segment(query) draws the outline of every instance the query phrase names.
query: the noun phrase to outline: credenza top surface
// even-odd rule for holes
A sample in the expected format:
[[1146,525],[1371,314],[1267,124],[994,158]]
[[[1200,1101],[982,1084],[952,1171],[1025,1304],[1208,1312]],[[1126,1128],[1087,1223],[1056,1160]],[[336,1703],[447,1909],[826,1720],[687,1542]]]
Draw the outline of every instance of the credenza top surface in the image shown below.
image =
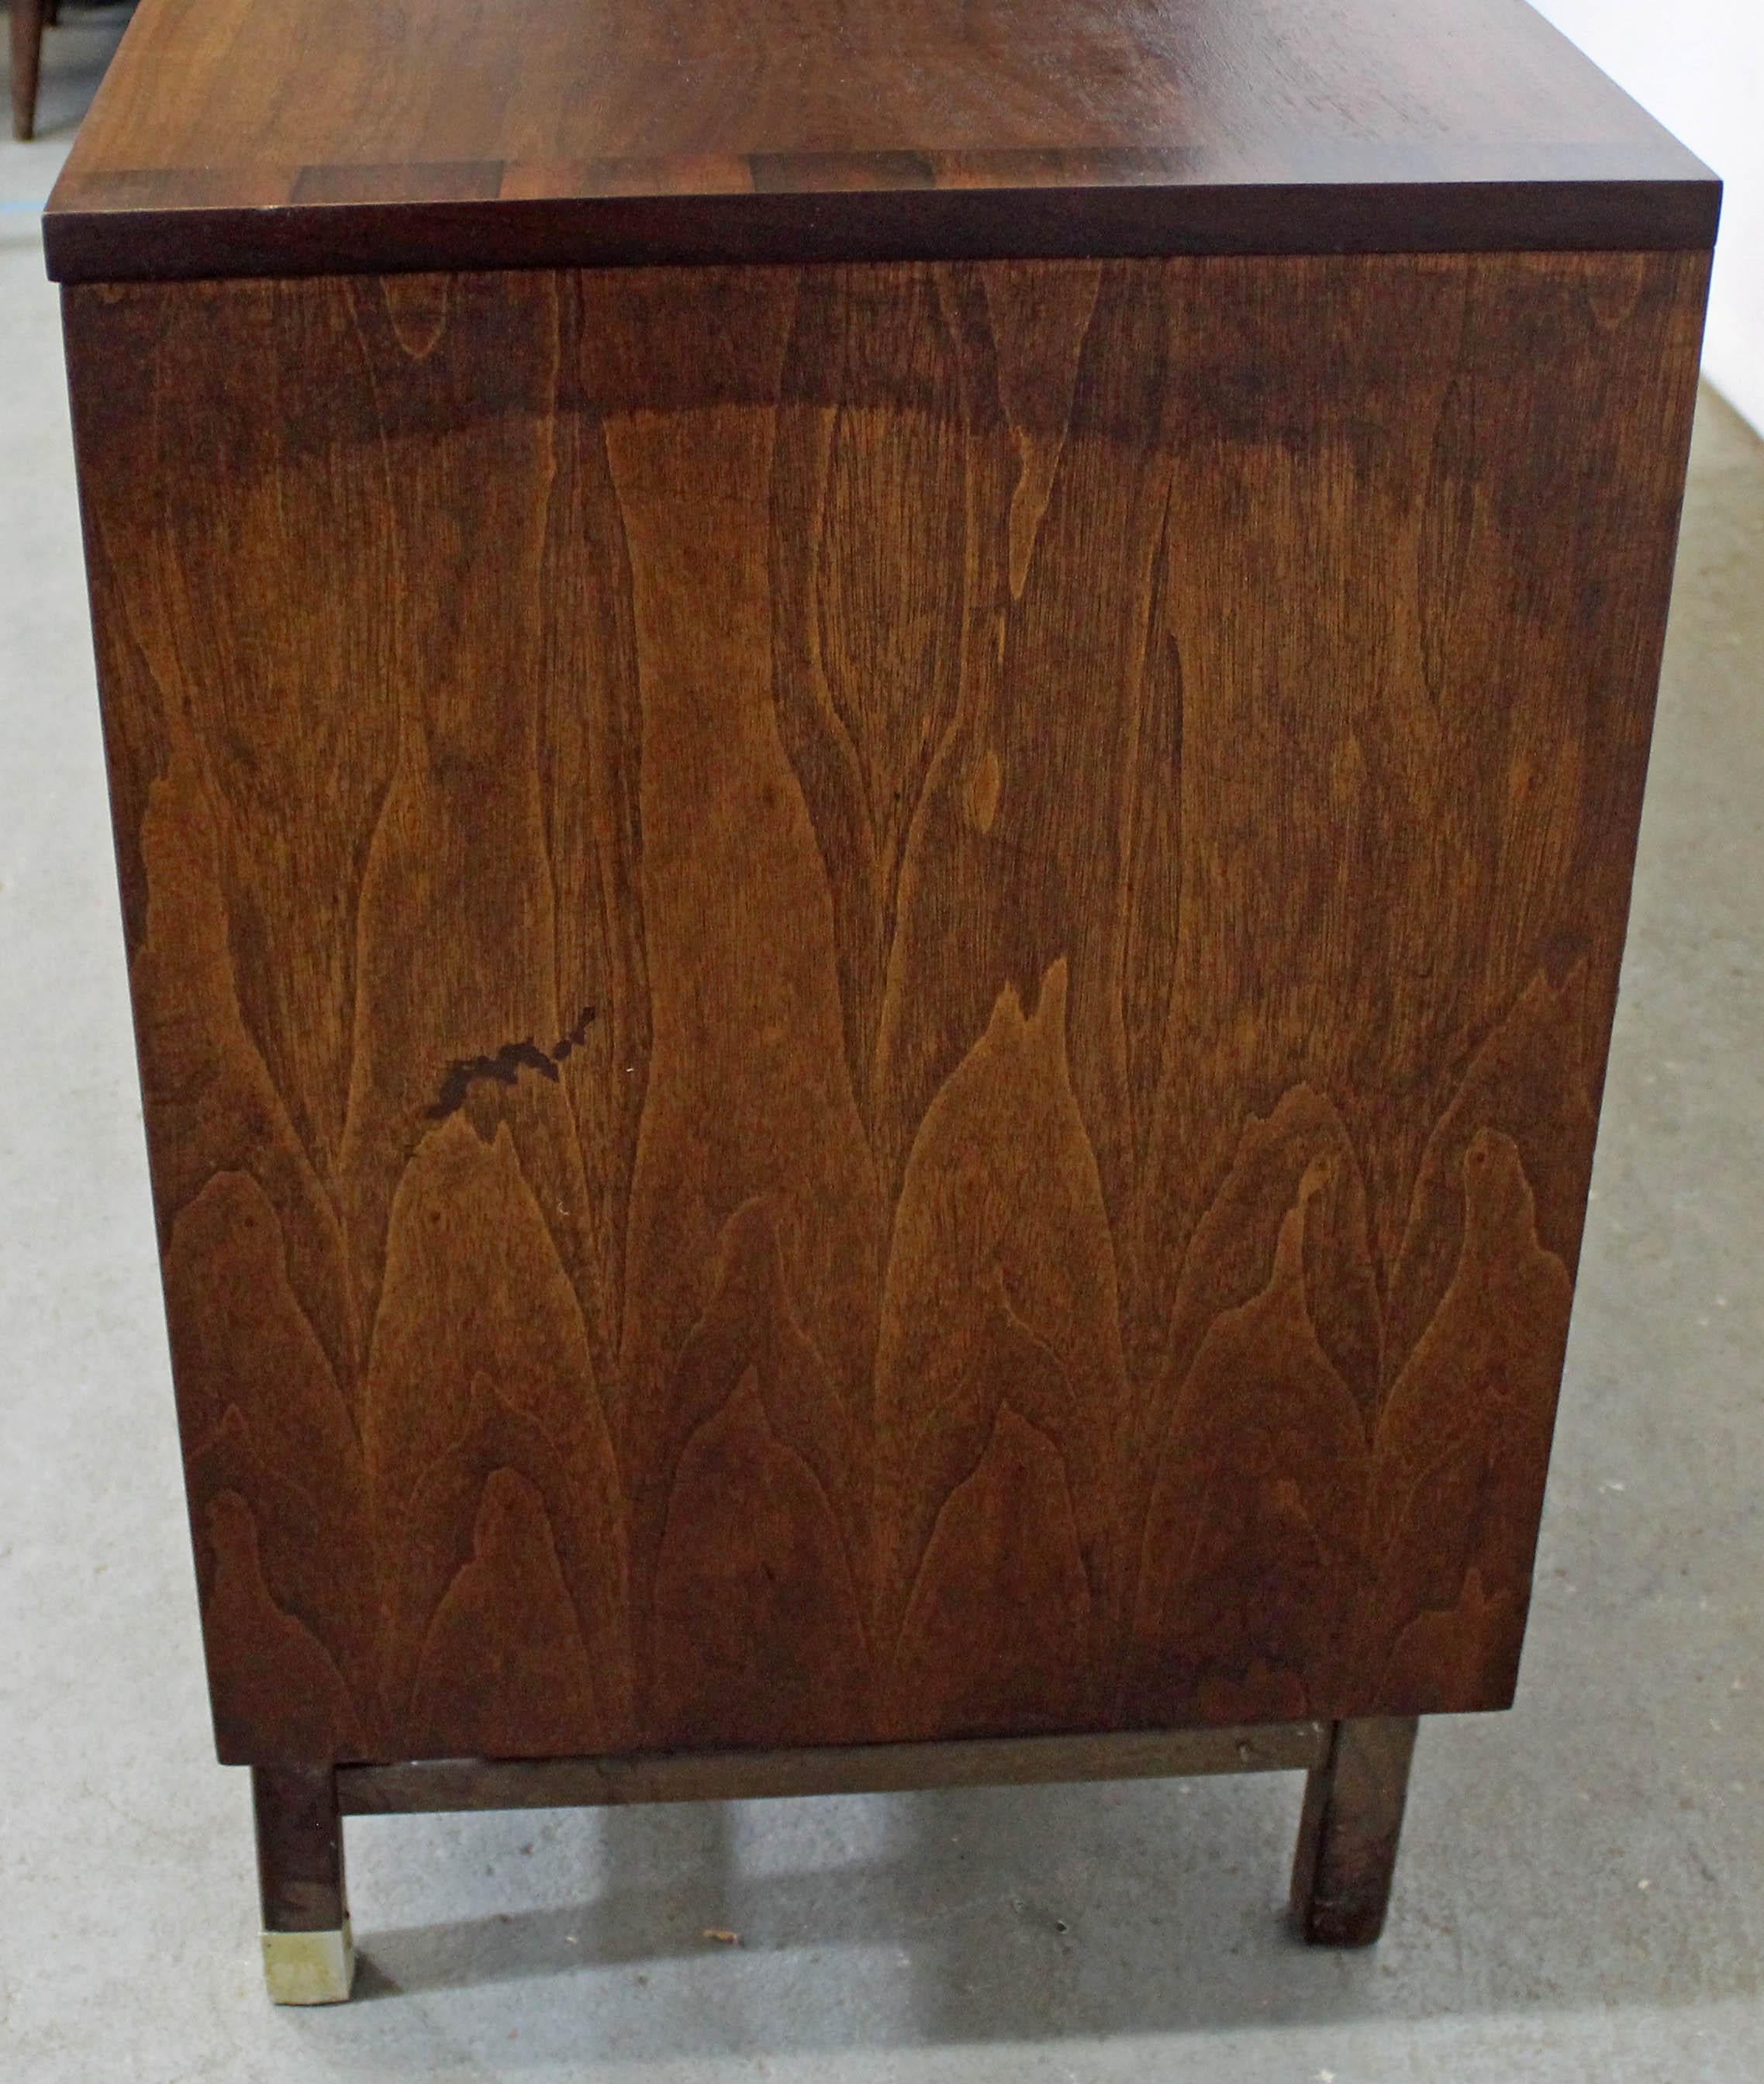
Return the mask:
[[1521,0],[144,0],[78,140],[45,223],[50,272],[65,279],[619,262],[1106,252],[1447,250],[1496,247],[1697,246],[1712,239],[1718,188],[1707,171]]

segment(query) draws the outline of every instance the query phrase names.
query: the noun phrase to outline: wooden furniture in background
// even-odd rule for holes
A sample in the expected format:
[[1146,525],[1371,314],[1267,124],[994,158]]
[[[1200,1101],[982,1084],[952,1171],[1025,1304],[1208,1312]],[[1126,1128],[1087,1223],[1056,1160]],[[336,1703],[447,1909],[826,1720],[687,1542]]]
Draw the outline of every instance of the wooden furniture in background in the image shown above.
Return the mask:
[[209,1670],[221,1756],[255,1767],[273,1988],[294,1998],[347,1989],[341,1814],[478,1802],[650,1799],[1256,1764],[1310,1770],[1295,1894],[1308,1937],[1361,1943],[1383,1921],[1416,1717],[1512,1698],[1620,960],[1718,199],[1713,180],[1523,6],[1405,1],[1039,0],[1027,8],[853,10],[443,0],[148,0],[79,138],[45,226],[65,307],[117,839]]
[[11,108],[13,135],[17,141],[28,142],[34,137],[43,33],[45,23],[54,18],[53,0],[9,0]]

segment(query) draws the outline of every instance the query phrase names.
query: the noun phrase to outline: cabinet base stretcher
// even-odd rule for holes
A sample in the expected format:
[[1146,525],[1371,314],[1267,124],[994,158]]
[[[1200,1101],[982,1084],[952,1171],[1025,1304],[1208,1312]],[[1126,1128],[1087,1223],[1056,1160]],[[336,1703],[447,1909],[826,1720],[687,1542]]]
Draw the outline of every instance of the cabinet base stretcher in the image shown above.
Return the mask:
[[254,1767],[252,1773],[266,1982],[273,2001],[298,2006],[341,2001],[350,1996],[355,1961],[344,1873],[343,1816],[774,1798],[1300,1769],[1308,1775],[1291,1900],[1294,1924],[1308,1942],[1347,1946],[1371,1944],[1382,1930],[1398,1844],[1418,1721],[1399,1718],[1261,1725],[1206,1730],[783,1750],[525,1760],[451,1760],[380,1764]]

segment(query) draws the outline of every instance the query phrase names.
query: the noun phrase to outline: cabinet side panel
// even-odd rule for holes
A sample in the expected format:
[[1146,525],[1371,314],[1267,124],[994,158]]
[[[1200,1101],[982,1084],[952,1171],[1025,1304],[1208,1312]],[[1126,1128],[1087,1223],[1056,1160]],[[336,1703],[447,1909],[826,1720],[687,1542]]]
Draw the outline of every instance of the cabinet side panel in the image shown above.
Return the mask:
[[1695,382],[1707,259],[1601,254],[620,271],[74,288],[65,303],[118,858],[205,1633],[222,1756],[258,1762],[805,1744],[1498,1707],[1513,1688],[1613,1006]]

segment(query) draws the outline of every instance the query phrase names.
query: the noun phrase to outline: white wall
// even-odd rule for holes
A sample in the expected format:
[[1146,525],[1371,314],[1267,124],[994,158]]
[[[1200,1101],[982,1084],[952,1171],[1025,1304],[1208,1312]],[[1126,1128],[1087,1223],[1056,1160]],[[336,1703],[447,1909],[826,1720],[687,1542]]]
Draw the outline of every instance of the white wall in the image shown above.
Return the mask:
[[1532,0],[1542,13],[1723,178],[1727,188],[1714,279],[1705,360],[1706,374],[1736,407],[1764,431],[1764,0]]

